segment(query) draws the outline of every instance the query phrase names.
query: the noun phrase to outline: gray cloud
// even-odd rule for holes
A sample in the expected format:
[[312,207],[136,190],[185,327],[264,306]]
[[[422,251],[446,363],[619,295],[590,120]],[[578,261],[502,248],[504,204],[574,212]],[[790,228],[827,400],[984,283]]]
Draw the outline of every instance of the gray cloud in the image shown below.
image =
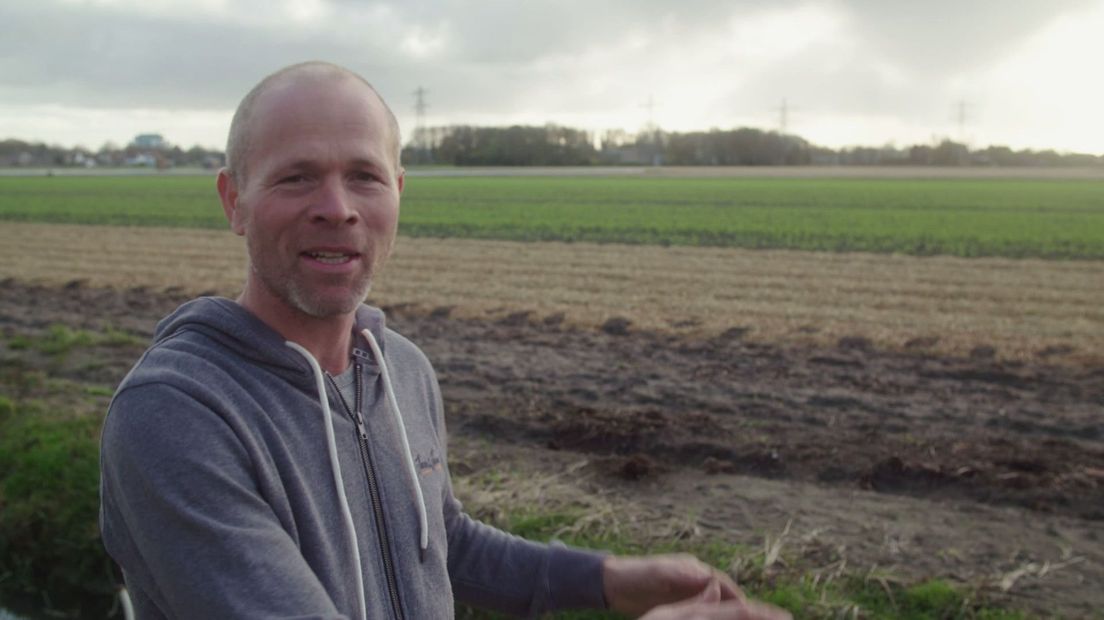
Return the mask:
[[44,103],[95,107],[232,108],[252,83],[275,68],[309,58],[338,58],[353,68],[387,78],[398,73],[395,53],[374,45],[368,36],[355,46],[291,26],[280,30],[247,27],[198,15],[190,19],[170,19],[119,9],[97,9],[83,5],[62,6],[45,3],[1,10],[0,17],[5,25],[0,41],[0,89],[7,103]]
[[[431,81],[442,84],[441,91],[459,92],[465,81],[504,78],[525,80],[532,62],[610,45],[632,30],[693,42],[695,38],[723,27],[738,13],[799,3],[688,1],[676,4],[658,0],[597,3],[577,0],[529,2],[498,1],[475,4],[455,0],[384,3],[394,22],[373,24],[373,5],[341,0],[332,3],[340,22],[313,28],[286,17],[284,27],[268,28],[220,19],[197,11],[189,17],[158,17],[129,9],[45,2],[6,5],[0,12],[4,25],[0,45],[0,83],[10,103],[58,103],[100,106],[227,107],[255,79],[277,67],[309,57],[335,59],[367,72],[382,85],[397,82]],[[852,0],[836,4],[855,22],[860,45],[923,79],[987,62],[1061,12],[1086,5],[1090,0],[1009,3],[998,0],[913,2],[907,1]],[[380,30],[398,24],[441,36],[447,47],[424,63],[396,48],[397,34]]]
[[1024,38],[1038,31],[1060,15],[1092,6],[1092,0],[1044,0],[1040,1],[992,0],[927,0],[920,2],[909,0],[849,0],[839,4],[855,22],[865,45],[871,53],[881,55],[913,74],[930,78],[990,63],[1007,52]]
[[[557,115],[622,114],[627,129],[639,123],[639,104],[652,92],[662,104],[686,96],[685,92],[663,92],[684,73],[709,82],[711,99],[702,105],[717,116],[700,120],[702,128],[726,124],[730,118],[764,116],[786,96],[801,110],[816,114],[894,115],[931,121],[947,114],[948,81],[992,65],[1059,16],[1098,4],[1100,0],[1013,2],[998,0],[781,0],[684,0],[676,4],[667,0],[549,0],[472,2],[453,0],[365,3],[358,0],[329,0],[321,20],[281,12],[280,2],[230,3],[227,11],[121,2],[98,4],[40,0],[0,5],[0,100],[9,105],[57,104],[72,107],[230,110],[257,79],[280,66],[312,58],[331,60],[361,72],[376,85],[402,119],[412,120],[413,89],[422,84],[430,90],[430,117],[445,123],[531,112],[555,119]],[[733,24],[766,12],[815,6],[841,16],[841,38],[787,56],[749,59],[736,56],[717,59],[694,51],[704,41],[724,52],[734,35]],[[633,36],[641,42],[637,49],[625,43]],[[671,60],[685,54],[682,65]]]

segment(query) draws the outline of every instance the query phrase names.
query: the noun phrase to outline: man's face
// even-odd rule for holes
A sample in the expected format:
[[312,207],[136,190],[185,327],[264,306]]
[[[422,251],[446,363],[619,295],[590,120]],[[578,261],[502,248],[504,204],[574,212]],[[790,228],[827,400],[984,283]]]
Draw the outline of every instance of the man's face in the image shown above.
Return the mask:
[[365,299],[375,274],[391,252],[396,233],[403,176],[395,167],[389,123],[381,103],[364,84],[339,76],[307,76],[273,87],[258,100],[251,123],[245,178],[236,183],[220,176],[220,191],[233,230],[246,238],[252,269],[245,294],[261,302],[283,304],[284,309],[320,318],[350,313]]

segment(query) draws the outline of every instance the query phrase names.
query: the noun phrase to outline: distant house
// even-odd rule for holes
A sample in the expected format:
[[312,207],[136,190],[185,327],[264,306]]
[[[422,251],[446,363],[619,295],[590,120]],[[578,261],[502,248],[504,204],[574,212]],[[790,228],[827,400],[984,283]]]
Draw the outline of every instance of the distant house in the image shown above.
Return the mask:
[[145,153],[141,153],[134,156],[127,158],[125,162],[126,166],[147,167],[156,167],[159,161],[152,155]]
[[82,166],[88,168],[95,167],[97,164],[96,160],[91,154],[87,154],[83,152],[77,151],[72,154],[71,160],[67,163],[77,166]]
[[168,148],[168,145],[161,134],[140,134],[134,138],[131,145],[139,149],[159,150]]

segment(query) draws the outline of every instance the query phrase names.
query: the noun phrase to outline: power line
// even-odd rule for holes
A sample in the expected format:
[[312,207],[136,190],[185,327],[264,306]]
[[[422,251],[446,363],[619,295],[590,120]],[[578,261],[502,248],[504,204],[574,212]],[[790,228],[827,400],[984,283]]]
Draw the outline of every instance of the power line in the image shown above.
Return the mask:
[[656,103],[653,95],[649,94],[647,102],[639,107],[646,107],[648,111],[648,122],[642,133],[643,135],[647,136],[644,147],[644,152],[649,153],[648,157],[651,161],[651,165],[656,166],[662,165],[663,161],[663,157],[660,148],[661,133],[655,121],[654,114]]
[[966,125],[970,115],[969,109],[972,104],[961,98],[953,107],[953,115],[957,123],[958,129],[958,137],[961,144],[967,144]]
[[428,147],[425,126],[425,114],[428,107],[425,97],[428,92],[420,85],[414,92],[416,100],[415,105],[416,119],[415,136],[419,147],[424,149]]

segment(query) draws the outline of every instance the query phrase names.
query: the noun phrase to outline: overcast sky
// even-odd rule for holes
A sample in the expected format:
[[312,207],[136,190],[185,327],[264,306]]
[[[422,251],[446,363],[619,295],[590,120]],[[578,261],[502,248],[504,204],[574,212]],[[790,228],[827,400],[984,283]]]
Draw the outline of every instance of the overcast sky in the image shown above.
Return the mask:
[[[407,136],[415,128],[414,90],[426,88],[426,124],[561,124],[596,131],[615,128],[635,132],[651,119],[664,129],[680,131],[744,126],[779,129],[783,99],[788,103],[788,130],[825,146],[927,143],[943,137],[964,138],[975,147],[991,144],[1104,154],[1104,0],[613,0],[543,0],[366,2],[355,0],[4,0],[0,5],[0,136],[95,148],[109,140],[122,145],[140,132],[157,132],[176,145],[222,147],[232,111],[246,91],[264,75],[284,65],[308,59],[327,59],[361,72],[391,104]],[[959,102],[965,102],[964,133],[958,123]]]

